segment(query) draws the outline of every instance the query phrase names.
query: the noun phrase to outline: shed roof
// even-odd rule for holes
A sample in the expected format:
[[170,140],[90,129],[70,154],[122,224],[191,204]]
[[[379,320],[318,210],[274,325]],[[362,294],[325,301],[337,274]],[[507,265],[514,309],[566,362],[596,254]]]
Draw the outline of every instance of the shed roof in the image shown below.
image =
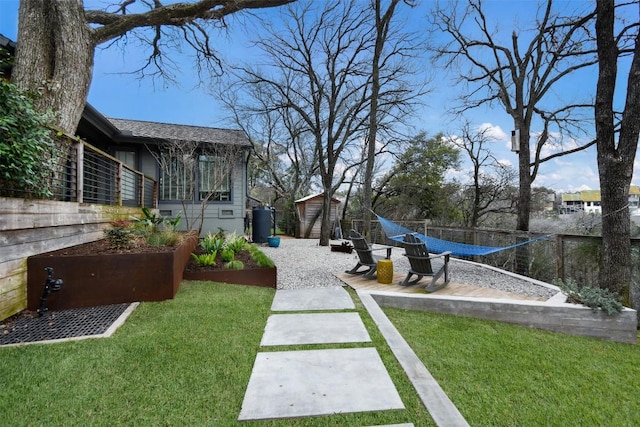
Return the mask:
[[[316,193],[318,194],[314,194],[306,196],[295,201],[295,203],[303,203],[314,198],[322,198],[324,194],[322,193]],[[332,197],[332,201],[339,203],[341,202],[338,198],[334,197]]]
[[212,143],[219,144],[229,144],[249,147],[251,144],[245,133],[240,130],[213,128],[209,127],[186,125],[162,123],[123,119],[107,118],[112,123],[125,135],[129,134],[129,136],[179,141],[191,141]]

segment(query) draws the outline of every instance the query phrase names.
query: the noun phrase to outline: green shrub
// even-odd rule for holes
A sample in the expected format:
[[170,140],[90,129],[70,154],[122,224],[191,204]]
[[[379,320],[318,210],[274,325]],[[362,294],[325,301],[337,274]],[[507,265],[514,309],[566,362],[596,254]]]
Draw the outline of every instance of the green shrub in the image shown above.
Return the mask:
[[231,249],[227,248],[226,248],[222,250],[221,257],[224,262],[229,262],[235,259],[235,254]]
[[156,246],[172,246],[177,243],[180,238],[179,234],[172,231],[168,231],[156,232],[151,233],[146,236],[146,241],[149,245]]
[[133,247],[134,235],[131,222],[124,220],[110,222],[111,228],[104,230],[105,237],[109,243],[110,247],[114,249],[127,249]]
[[54,121],[54,115],[50,112],[43,113],[35,109],[33,102],[33,95],[18,88],[4,79],[0,79],[0,195],[15,196],[50,197],[52,193],[51,188],[51,174],[56,168],[58,156],[52,130],[46,126]]
[[244,265],[241,261],[237,260],[231,260],[225,264],[226,268],[234,270],[240,270],[244,269]]
[[193,259],[194,259],[199,266],[212,266],[216,265],[215,261],[217,253],[216,255],[215,251],[214,253],[208,253],[197,255],[192,253],[191,255]]
[[572,279],[567,279],[565,283],[559,279],[554,281],[554,284],[558,286],[565,295],[567,295],[568,301],[573,303],[582,304],[588,307],[595,309],[599,308],[609,315],[614,315],[622,311],[624,307],[619,301],[617,295],[608,289],[589,287],[579,287],[577,283]]
[[227,248],[231,250],[236,254],[245,249],[246,241],[243,236],[237,236],[235,232],[226,236],[226,244]]
[[155,233],[158,231],[158,227],[164,222],[164,217],[151,211],[148,207],[143,207],[142,209],[143,217],[139,218],[140,217],[131,216],[132,220],[136,222],[136,224],[147,229],[151,233]]
[[212,234],[210,233],[200,242],[200,246],[208,253],[219,252],[224,248],[225,244],[224,238],[220,238],[217,234]]
[[170,231],[175,232],[176,232],[178,227],[181,222],[181,214],[180,212],[173,218],[169,217],[165,218],[164,222],[168,227]]

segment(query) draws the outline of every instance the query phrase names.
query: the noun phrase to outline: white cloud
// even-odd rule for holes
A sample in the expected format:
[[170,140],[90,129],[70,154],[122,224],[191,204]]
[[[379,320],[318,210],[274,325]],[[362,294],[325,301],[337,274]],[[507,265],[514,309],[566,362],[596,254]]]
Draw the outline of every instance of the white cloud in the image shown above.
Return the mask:
[[500,126],[491,124],[493,123],[483,123],[478,126],[478,130],[484,132],[486,136],[493,140],[507,142],[507,147],[510,148],[511,146],[511,135],[502,130]]

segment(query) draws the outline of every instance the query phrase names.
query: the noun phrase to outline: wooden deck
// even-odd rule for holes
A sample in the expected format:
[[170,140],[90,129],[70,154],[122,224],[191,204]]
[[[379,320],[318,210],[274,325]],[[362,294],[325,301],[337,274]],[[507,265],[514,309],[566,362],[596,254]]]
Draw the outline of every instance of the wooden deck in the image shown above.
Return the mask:
[[492,289],[473,286],[459,283],[451,282],[444,288],[432,293],[426,293],[425,287],[429,282],[427,277],[415,285],[409,286],[400,286],[398,283],[404,279],[405,273],[395,272],[392,284],[384,284],[378,283],[376,279],[371,280],[363,278],[362,276],[343,273],[337,273],[334,275],[355,290],[374,291],[381,291],[403,293],[425,294],[447,296],[455,296],[519,300],[525,300],[544,301],[544,298],[534,297]]

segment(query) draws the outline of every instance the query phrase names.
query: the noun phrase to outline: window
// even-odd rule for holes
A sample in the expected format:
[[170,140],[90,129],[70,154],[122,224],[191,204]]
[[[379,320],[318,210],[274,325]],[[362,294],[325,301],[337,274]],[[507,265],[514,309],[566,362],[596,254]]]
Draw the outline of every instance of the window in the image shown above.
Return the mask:
[[200,200],[205,200],[209,196],[208,201],[227,201],[231,200],[230,169],[229,165],[226,165],[223,158],[211,155],[200,155],[198,167],[199,175],[199,196]]
[[161,156],[161,170],[159,186],[160,186],[160,200],[192,200],[194,184],[193,180],[194,160],[191,156],[181,155],[183,156],[173,156],[164,151]]

